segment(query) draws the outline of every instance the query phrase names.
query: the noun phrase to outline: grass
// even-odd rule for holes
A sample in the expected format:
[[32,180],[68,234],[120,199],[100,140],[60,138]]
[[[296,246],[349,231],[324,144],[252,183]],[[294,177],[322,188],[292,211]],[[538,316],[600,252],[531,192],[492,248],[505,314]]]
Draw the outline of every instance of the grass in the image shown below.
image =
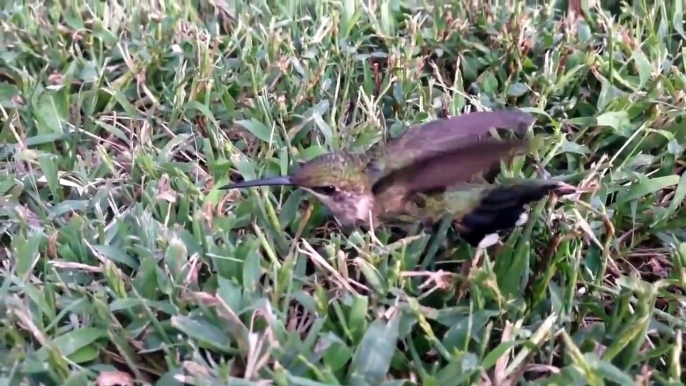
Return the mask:
[[[223,2],[77,1],[65,2],[10,2],[1,13],[0,94],[2,171],[0,175],[2,250],[0,385],[180,385],[412,385],[524,385],[683,384],[686,265],[686,177],[682,176],[686,138],[683,4],[678,0],[660,0],[593,9],[580,20],[564,17],[564,6],[552,2],[528,8],[518,1],[489,7],[398,2]],[[588,190],[575,202],[537,204],[530,222],[465,275],[445,266],[446,261],[465,261],[475,253],[463,243],[450,252],[441,248],[444,232],[393,241],[388,231],[340,233],[321,206],[297,190],[276,187],[224,192],[216,188],[233,180],[285,174],[298,162],[335,149],[363,150],[413,124],[477,109],[496,109],[514,105],[535,115],[539,147],[502,170],[501,176],[528,178],[549,175]],[[440,268],[452,274],[443,288],[430,280]]]

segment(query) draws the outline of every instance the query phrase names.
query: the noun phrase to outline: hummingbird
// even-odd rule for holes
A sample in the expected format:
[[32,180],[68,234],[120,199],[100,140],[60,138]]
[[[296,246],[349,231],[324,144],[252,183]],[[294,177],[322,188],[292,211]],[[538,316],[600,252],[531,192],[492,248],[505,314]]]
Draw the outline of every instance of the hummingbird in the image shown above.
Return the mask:
[[476,112],[433,121],[407,129],[403,134],[366,153],[337,151],[321,155],[303,163],[298,170],[290,175],[229,184],[219,189],[233,189],[263,186],[294,186],[310,193],[325,205],[343,227],[373,227],[381,225],[402,225],[418,221],[428,227],[449,216],[459,236],[474,247],[485,248],[498,242],[500,233],[520,225],[528,219],[526,206],[551,194],[562,196],[575,193],[575,188],[563,182],[551,180],[525,180],[496,185],[472,181],[478,174],[510,155],[526,149],[526,140],[483,138],[491,129],[500,128],[516,132],[525,132],[535,121],[534,117],[522,111],[503,110],[490,112]]

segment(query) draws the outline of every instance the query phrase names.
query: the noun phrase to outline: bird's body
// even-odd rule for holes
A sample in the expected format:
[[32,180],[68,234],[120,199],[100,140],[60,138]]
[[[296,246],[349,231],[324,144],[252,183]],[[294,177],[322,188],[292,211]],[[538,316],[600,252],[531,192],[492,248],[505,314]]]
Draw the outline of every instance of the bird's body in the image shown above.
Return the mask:
[[533,123],[533,117],[521,112],[500,111],[487,113],[474,113],[431,122],[423,126],[411,128],[398,138],[368,153],[359,154],[342,151],[322,155],[303,164],[299,170],[290,176],[233,184],[223,188],[277,185],[293,185],[308,191],[325,204],[343,226],[374,226],[420,221],[428,226],[448,216],[454,220],[455,228],[466,241],[473,245],[480,245],[486,236],[514,227],[522,218],[527,204],[541,199],[550,193],[569,194],[574,192],[574,188],[561,182],[533,180],[504,185],[477,184],[470,181],[474,176],[513,151],[523,147],[521,141],[478,140],[491,129],[498,127],[521,131]]

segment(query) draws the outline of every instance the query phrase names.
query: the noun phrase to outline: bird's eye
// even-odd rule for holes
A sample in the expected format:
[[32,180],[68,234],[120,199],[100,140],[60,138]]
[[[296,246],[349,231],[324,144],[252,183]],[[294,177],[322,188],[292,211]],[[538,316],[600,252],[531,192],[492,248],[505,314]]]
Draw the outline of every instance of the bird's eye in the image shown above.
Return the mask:
[[317,187],[313,188],[314,191],[321,194],[326,195],[331,195],[335,193],[336,192],[336,188],[333,186],[319,186],[321,187]]

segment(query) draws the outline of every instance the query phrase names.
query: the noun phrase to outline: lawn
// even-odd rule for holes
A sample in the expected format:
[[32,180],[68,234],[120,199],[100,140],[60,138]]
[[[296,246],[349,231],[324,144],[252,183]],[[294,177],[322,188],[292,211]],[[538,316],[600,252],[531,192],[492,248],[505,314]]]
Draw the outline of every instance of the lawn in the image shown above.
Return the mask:
[[[684,12],[681,0],[663,0],[589,9],[580,18],[566,17],[566,5],[551,3],[529,7],[516,0],[494,6],[403,1],[206,1],[153,2],[82,0],[47,2],[9,0],[0,13],[0,57],[2,281],[0,285],[0,386],[11,385],[385,385],[679,385],[684,378],[683,330],[686,325],[686,223],[684,162],[686,91]],[[471,111],[519,108],[537,118],[530,132],[535,144],[528,155],[503,164],[496,178],[557,178],[585,191],[569,201],[548,199],[533,205],[529,222],[472,264],[476,250],[452,237],[445,227],[399,235],[388,228],[343,232],[322,205],[301,190],[280,187],[221,190],[228,182],[287,174],[303,161],[333,150],[366,151],[414,125]]]

